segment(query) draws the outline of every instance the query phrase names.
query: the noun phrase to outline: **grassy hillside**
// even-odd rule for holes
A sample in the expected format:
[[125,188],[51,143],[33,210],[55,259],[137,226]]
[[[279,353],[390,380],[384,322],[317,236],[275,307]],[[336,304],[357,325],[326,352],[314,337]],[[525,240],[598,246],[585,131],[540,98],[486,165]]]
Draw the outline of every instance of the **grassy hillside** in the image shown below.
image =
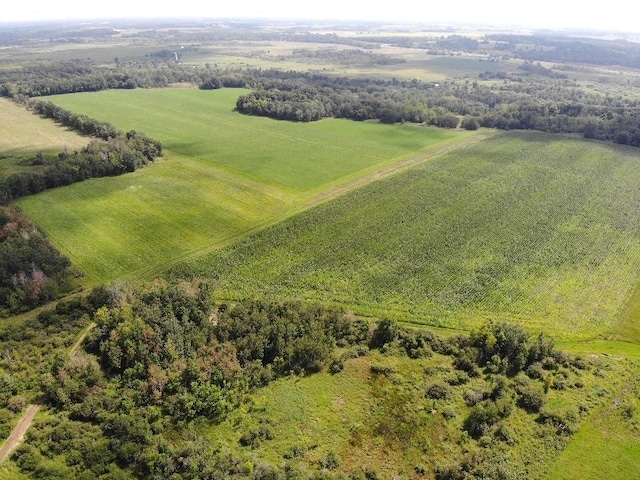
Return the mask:
[[344,185],[411,156],[428,154],[472,136],[467,132],[456,132],[410,126],[328,120],[306,125],[244,116],[232,111],[240,90],[205,91],[185,89],[113,91],[52,97],[55,102],[70,110],[112,123],[122,130],[138,129],[163,142],[167,159],[134,174],[89,181],[24,199],[19,204],[87,276],[87,284],[140,275],[182,257],[237,240],[238,236],[292,214],[320,193],[337,194]]
[[580,431],[555,462],[546,478],[550,480],[569,480],[606,478],[611,480],[637,478],[640,474],[640,467],[637,460],[640,456],[640,434],[639,429],[640,419],[638,413],[640,390],[637,377],[625,386],[610,406],[599,413]]
[[298,216],[223,251],[176,269],[175,275],[210,275],[218,281],[218,297],[231,300],[266,295],[279,298],[292,297],[341,304],[360,313],[465,329],[491,318],[517,322],[535,330],[545,329],[560,337],[583,338],[600,334],[617,336],[618,322],[637,281],[640,262],[640,156],[636,150],[542,134],[520,133],[502,135],[449,154],[405,173],[374,184]]

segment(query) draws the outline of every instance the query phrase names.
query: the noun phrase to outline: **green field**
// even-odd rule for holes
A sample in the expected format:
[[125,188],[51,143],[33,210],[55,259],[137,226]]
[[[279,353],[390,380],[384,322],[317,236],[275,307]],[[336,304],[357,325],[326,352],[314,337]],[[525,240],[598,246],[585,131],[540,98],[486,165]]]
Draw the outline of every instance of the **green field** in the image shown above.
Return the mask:
[[23,163],[24,158],[40,152],[47,153],[57,153],[66,148],[71,151],[80,148],[88,143],[87,139],[56,125],[53,121],[40,118],[34,115],[24,108],[4,98],[0,98],[0,156],[0,176],[4,176],[9,174],[32,169]]
[[614,339],[640,340],[626,337],[630,329],[618,330],[619,321],[637,281],[640,262],[640,156],[637,151],[599,143],[532,133],[506,133],[454,152],[405,173],[371,185],[277,225],[219,253],[176,269],[175,275],[202,275],[217,278],[217,296],[228,301],[248,297],[298,298],[339,304],[358,313],[457,328],[468,328],[490,319],[514,321],[535,331],[544,330],[559,338],[585,338],[601,335]]
[[576,480],[605,478],[612,480],[638,478],[640,474],[640,466],[637,461],[640,456],[640,415],[638,411],[640,392],[637,376],[626,385],[609,406],[594,416],[581,430],[553,464],[546,478],[548,480]]
[[242,90],[205,91],[186,89],[120,90],[50,97],[58,104],[70,110],[112,123],[122,130],[138,129],[164,142],[166,159],[135,173],[115,178],[96,179],[23,199],[19,203],[53,241],[86,275],[88,284],[156,272],[169,262],[235,241],[242,235],[291,215],[309,203],[338,194],[352,182],[417,156],[426,157],[472,137],[471,133],[401,125],[392,126],[330,119],[309,124],[292,123],[244,116],[233,111],[235,100]]

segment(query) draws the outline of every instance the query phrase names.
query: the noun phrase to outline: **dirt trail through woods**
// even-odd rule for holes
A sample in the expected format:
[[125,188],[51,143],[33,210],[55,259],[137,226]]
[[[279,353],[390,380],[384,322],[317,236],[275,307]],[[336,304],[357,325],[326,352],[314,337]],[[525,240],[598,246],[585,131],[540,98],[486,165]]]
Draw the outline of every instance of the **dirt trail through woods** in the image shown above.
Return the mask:
[[22,441],[27,430],[30,426],[36,414],[40,408],[40,405],[34,404],[28,406],[22,417],[0,449],[0,463],[4,462],[10,455],[13,451],[20,443]]
[[[0,448],[0,464],[6,460],[22,441],[26,432],[32,424],[35,416],[41,407],[39,404],[30,404],[27,408],[5,442]],[[69,353],[69,357],[73,357],[87,335],[97,324],[93,323],[87,326],[82,334],[72,347]]]

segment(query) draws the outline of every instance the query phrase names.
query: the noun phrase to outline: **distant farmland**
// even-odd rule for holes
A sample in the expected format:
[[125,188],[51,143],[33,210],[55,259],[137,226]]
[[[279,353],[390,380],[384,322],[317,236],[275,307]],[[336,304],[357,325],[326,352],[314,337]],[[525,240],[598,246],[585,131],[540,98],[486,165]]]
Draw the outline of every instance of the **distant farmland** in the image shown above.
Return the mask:
[[454,152],[405,173],[371,185],[288,220],[219,253],[174,270],[175,275],[205,275],[217,278],[218,298],[232,300],[247,297],[304,298],[310,300],[340,304],[359,313],[451,327],[468,328],[490,319],[512,321],[562,337],[583,338],[598,334],[617,335],[618,321],[638,280],[640,259],[640,155],[636,150],[542,134],[503,134]]
[[24,199],[20,204],[87,276],[87,283],[103,282],[125,277],[129,278],[157,272],[175,260],[237,241],[239,236],[292,215],[316,197],[329,198],[351,182],[417,155],[426,156],[473,137],[471,133],[410,126],[328,120],[306,125],[244,116],[233,111],[235,100],[242,90],[205,91],[185,89],[127,90],[55,96],[51,100],[67,109],[109,122],[123,130],[138,129],[163,142],[167,158],[133,174],[89,181]]

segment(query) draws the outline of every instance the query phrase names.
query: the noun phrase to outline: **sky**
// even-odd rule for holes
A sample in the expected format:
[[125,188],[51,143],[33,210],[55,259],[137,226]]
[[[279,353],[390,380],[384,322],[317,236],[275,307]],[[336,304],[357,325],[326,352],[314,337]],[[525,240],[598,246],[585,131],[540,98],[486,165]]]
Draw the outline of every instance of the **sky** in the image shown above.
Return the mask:
[[499,25],[516,25],[557,29],[572,28],[637,32],[640,28],[635,14],[629,11],[630,0],[610,0],[605,3],[568,0],[538,0],[530,2],[520,2],[512,0],[419,0],[323,0],[308,2],[301,0],[244,0],[240,1],[184,0],[177,2],[163,2],[159,0],[111,0],[104,2],[85,0],[0,0],[0,22],[83,19],[132,18],[141,17],[240,18],[347,20],[423,23],[466,23]]

